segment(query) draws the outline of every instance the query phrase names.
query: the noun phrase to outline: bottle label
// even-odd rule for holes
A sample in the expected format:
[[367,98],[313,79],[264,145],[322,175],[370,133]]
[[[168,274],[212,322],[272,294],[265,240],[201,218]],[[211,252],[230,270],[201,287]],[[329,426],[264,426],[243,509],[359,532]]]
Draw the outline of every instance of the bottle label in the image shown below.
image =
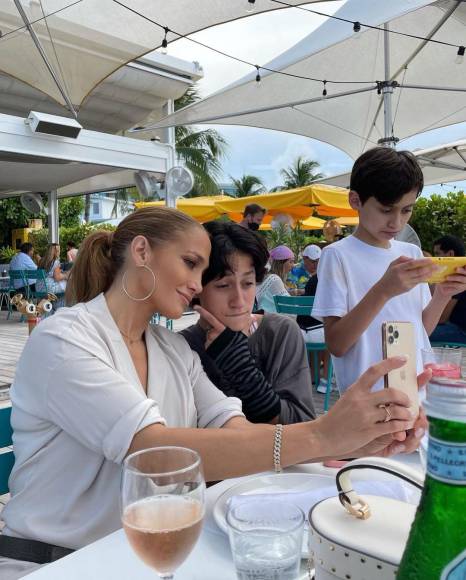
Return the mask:
[[466,485],[466,443],[455,443],[442,441],[430,436],[429,438],[427,464],[427,472],[429,476],[439,481],[455,485]]
[[466,550],[465,550],[445,567],[441,575],[440,580],[464,580],[466,577]]

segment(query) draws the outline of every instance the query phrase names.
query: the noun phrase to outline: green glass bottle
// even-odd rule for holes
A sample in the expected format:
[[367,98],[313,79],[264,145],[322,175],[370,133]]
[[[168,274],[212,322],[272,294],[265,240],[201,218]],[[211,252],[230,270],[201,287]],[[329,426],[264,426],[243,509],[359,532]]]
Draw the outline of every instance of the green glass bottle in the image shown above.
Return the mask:
[[466,580],[466,380],[433,379],[427,387],[427,399],[424,405],[429,422],[429,438],[426,475],[424,489],[397,575],[397,580]]

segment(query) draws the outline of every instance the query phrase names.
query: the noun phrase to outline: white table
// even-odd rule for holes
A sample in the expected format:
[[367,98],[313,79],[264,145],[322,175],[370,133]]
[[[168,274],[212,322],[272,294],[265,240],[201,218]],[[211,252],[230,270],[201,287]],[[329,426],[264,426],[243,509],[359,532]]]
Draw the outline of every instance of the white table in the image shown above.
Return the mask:
[[[43,567],[26,577],[32,580],[144,580],[156,580],[157,577],[153,570],[143,564],[130,548],[123,531],[120,530],[58,561]],[[234,483],[244,478],[223,481],[207,490],[206,518],[200,539],[191,554],[175,575],[176,580],[236,580],[236,576],[227,536],[217,528],[212,516],[213,507],[219,496]],[[324,468],[321,464],[306,464],[287,469],[286,472],[323,474],[335,476],[337,469]],[[396,458],[420,470],[419,455],[415,453],[410,456],[400,456]],[[355,478],[360,478],[359,473]]]

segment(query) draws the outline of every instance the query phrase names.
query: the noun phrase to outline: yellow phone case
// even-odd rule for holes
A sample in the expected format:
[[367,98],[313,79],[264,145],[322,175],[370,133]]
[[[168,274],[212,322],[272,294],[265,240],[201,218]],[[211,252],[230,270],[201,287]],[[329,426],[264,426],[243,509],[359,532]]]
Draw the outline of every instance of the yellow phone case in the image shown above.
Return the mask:
[[455,273],[457,268],[466,266],[466,257],[430,257],[429,259],[433,261],[443,269],[436,271],[431,277],[426,280],[429,283],[439,283],[444,282],[447,277]]

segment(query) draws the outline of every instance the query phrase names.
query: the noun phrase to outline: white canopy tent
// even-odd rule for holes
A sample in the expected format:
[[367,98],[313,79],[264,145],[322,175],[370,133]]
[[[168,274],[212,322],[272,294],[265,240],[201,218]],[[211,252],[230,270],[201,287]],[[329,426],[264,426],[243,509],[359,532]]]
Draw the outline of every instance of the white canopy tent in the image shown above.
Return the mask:
[[[267,128],[308,136],[336,146],[355,158],[363,151],[377,144],[380,139],[386,144],[438,127],[465,121],[466,63],[456,64],[458,46],[465,44],[466,20],[466,3],[458,0],[390,0],[349,0],[334,15],[350,22],[329,19],[293,47],[266,65],[270,69],[281,71],[287,75],[260,69],[261,85],[258,91],[255,71],[219,92],[156,123],[154,127],[208,123],[240,125]],[[438,44],[411,37],[388,33],[363,26],[356,39],[352,26],[355,21],[372,26],[383,27],[402,33],[437,40],[451,45]],[[326,80],[327,97],[323,97],[324,83],[295,77],[294,75]],[[375,81],[381,81],[379,95]]]
[[[202,77],[202,69],[198,63],[192,63],[155,52],[148,56],[127,64],[104,80],[89,96],[79,110],[79,122],[87,129],[111,133],[115,133],[143,123],[149,119],[153,120],[161,118],[167,114],[166,106],[167,100],[176,99],[184,94],[187,88]],[[16,116],[27,116],[31,109],[54,115],[67,115],[65,109],[50,97],[29,85],[5,74],[0,74],[0,112]]]
[[[452,143],[426,149],[413,150],[413,153],[417,158],[423,172],[425,185],[431,185],[456,181],[460,181],[466,179],[466,140],[460,140]],[[344,173],[319,180],[319,183],[349,188],[350,180],[350,173]]]
[[[168,42],[210,26],[248,16],[247,9],[253,5],[246,0],[198,0],[194,3],[190,0],[104,0],[3,0],[0,4],[0,27],[1,33],[0,70],[48,95],[58,103],[76,112],[97,85],[119,68],[162,45],[165,36]],[[257,0],[255,8],[256,13],[285,8],[282,4],[271,0]],[[310,1],[288,0],[289,5],[305,4]]]

